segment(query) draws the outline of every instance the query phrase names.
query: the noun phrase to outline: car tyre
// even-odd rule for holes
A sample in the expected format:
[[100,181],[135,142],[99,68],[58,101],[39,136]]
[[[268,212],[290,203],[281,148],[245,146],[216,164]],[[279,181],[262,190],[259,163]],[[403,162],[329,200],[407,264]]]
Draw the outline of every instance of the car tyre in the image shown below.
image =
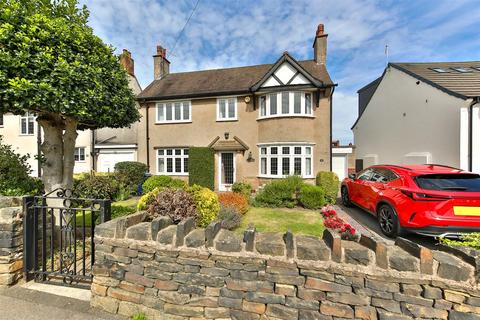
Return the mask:
[[382,233],[391,238],[394,238],[402,234],[402,229],[399,221],[398,216],[394,208],[388,204],[381,204],[377,210],[377,218],[380,229]]
[[349,196],[348,189],[347,187],[343,186],[341,189],[341,196],[342,202],[345,207],[352,207],[353,205],[351,201]]

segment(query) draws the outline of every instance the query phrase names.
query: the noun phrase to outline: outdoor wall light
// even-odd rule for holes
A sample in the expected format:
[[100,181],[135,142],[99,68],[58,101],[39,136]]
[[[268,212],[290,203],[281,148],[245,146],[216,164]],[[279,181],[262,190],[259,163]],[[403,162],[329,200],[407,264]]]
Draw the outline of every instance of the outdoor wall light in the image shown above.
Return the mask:
[[229,132],[225,132],[224,134],[225,140],[228,140],[229,138]]
[[247,161],[250,162],[254,161],[253,156],[251,150],[248,154]]

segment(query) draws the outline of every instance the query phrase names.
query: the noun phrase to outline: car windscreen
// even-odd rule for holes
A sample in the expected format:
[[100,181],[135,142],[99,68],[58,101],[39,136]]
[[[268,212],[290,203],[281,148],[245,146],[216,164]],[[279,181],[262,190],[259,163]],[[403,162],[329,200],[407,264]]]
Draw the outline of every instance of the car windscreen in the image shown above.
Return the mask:
[[429,190],[448,191],[475,192],[480,192],[480,175],[474,174],[431,174],[425,175],[418,176],[414,179],[417,184],[420,188]]

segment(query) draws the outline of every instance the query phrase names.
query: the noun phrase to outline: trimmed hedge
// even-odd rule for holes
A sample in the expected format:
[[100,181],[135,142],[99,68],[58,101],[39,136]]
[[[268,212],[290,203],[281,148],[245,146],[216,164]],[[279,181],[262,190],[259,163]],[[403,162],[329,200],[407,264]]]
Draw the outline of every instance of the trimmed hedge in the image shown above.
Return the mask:
[[340,182],[338,176],[333,172],[321,172],[323,171],[317,173],[316,180],[316,185],[324,189],[325,195],[325,200],[327,204],[335,204],[337,197],[339,189]]
[[283,207],[292,208],[297,205],[297,197],[301,187],[304,184],[302,178],[295,176],[291,176],[286,178],[272,181],[264,186],[262,190],[258,192],[254,200],[254,206],[277,207]]
[[123,162],[116,163],[114,169],[116,174],[121,182],[126,185],[130,187],[132,191],[136,192],[138,186],[144,182],[145,178],[145,174],[148,170],[147,165],[143,163],[134,161],[125,161]]
[[214,150],[210,148],[206,147],[189,147],[189,184],[194,186],[194,184],[209,188],[210,190],[214,190],[215,165],[214,162]]
[[311,209],[319,209],[324,205],[325,201],[324,191],[321,187],[313,185],[305,184],[300,188],[299,201],[304,208]]

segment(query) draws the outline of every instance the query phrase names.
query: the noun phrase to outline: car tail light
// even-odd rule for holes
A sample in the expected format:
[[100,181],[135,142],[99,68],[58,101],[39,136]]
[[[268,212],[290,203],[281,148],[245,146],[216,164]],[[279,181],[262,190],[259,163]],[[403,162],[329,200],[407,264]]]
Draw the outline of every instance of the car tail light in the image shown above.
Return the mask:
[[445,201],[450,199],[450,197],[442,195],[424,193],[420,193],[414,192],[407,190],[401,189],[403,190],[400,190],[403,194],[416,201]]

